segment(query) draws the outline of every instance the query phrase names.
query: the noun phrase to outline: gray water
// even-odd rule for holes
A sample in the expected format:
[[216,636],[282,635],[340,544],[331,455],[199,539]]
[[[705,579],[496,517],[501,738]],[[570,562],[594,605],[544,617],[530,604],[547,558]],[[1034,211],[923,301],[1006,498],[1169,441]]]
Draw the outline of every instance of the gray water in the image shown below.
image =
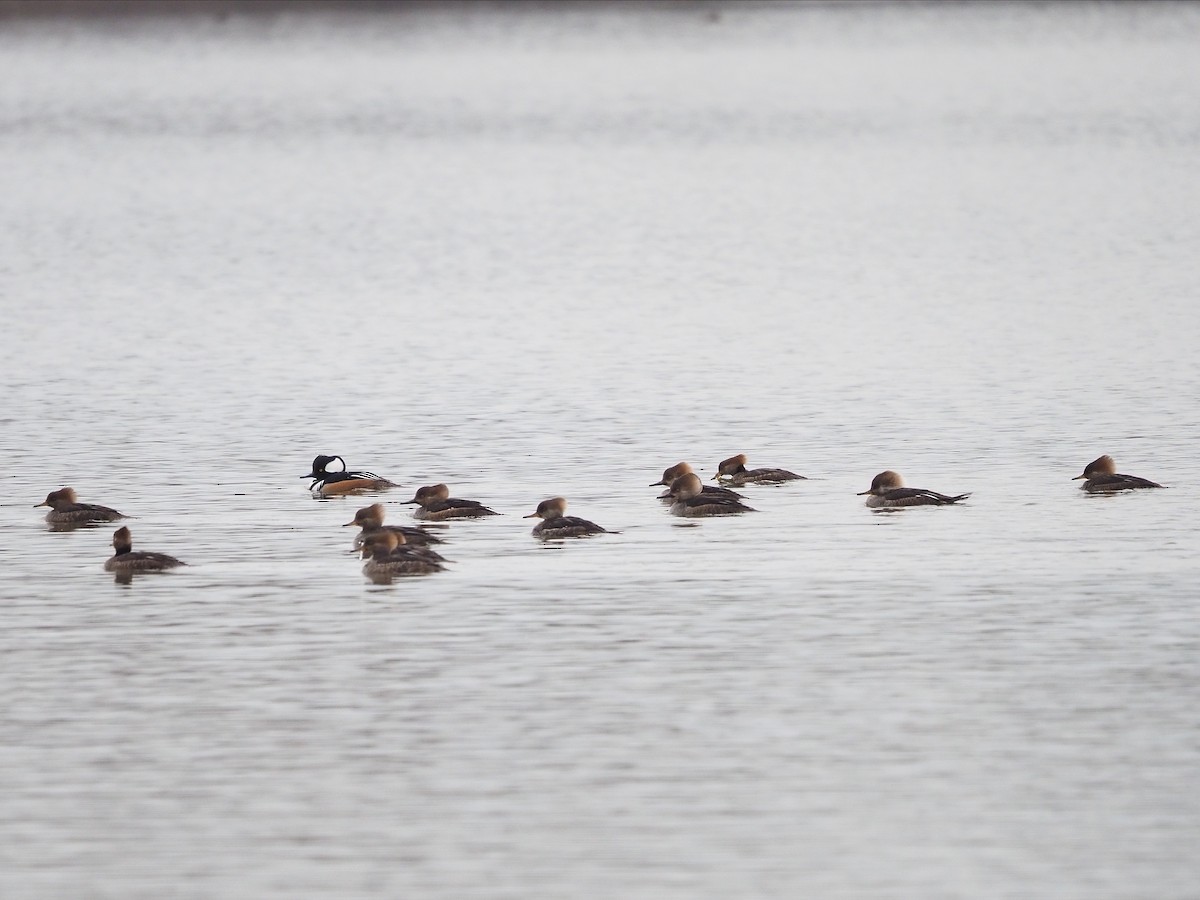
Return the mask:
[[[425,8],[392,14],[4,24],[0,34],[2,504],[0,516],[0,890],[4,897],[653,897],[1192,898],[1200,896],[1200,633],[1196,458],[1200,385],[1200,7],[1190,5],[618,6]],[[447,528],[448,573],[378,587],[362,577],[344,524],[365,499],[313,500],[300,478],[316,453],[338,453],[403,485],[385,496],[390,521],[406,522],[413,488],[439,480],[505,514]],[[811,480],[746,490],[756,514],[695,524],[670,517],[647,485],[681,458],[707,470],[738,451]],[[136,547],[178,554],[190,568],[121,585],[103,572],[111,528],[52,533],[32,505],[65,484],[130,514]],[[973,497],[956,507],[873,514],[855,494],[887,467],[919,486]],[[556,494],[618,535],[543,547],[520,517]],[[1101,452],[1170,489],[1089,498],[1069,479]]]

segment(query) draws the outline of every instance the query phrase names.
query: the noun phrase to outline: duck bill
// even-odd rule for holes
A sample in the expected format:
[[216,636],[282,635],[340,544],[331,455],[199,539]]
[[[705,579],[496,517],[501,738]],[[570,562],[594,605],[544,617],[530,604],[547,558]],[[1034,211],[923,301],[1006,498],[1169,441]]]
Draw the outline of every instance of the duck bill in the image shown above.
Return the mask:
[[43,501],[42,503],[37,504],[32,507],[33,508],[45,507],[49,505],[47,502]]
[[521,518],[525,519],[534,518],[538,518],[538,514],[536,512],[524,516]]
[[358,524],[355,520],[350,522],[345,523],[340,527],[350,527],[354,526]]
[[661,480],[656,482],[655,482],[648,485],[649,486],[665,486],[666,484],[665,480]]
[[857,493],[856,496],[864,496],[872,494],[872,490],[868,490],[866,491]]
[[1076,476],[1069,480],[1084,480],[1088,477],[1085,473],[1080,475]]

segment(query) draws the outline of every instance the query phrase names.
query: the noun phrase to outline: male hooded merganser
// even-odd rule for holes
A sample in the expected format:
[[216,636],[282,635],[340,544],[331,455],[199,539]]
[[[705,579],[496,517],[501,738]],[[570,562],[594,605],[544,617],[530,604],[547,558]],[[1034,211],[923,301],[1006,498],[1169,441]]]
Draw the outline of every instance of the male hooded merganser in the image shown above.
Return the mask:
[[414,513],[415,518],[425,520],[439,520],[497,515],[498,513],[477,501],[450,498],[447,484],[436,484],[419,488],[412,500],[405,505],[416,504],[420,507]]
[[903,487],[903,478],[896,472],[889,470],[875,476],[868,491],[860,492],[857,496],[867,496],[866,505],[871,508],[898,508],[928,505],[949,505],[968,498],[970,494],[951,496],[925,489]]
[[1090,493],[1107,493],[1133,489],[1160,488],[1164,486],[1143,478],[1117,473],[1113,458],[1108,455],[1103,455],[1087,465],[1081,475],[1075,476],[1072,480],[1084,480],[1081,489]]
[[[664,470],[662,479],[648,486],[667,486],[668,489],[659,495],[658,499],[670,503],[676,499],[671,492],[670,486],[677,478],[694,471],[690,464],[686,462],[681,462]],[[742,500],[745,496],[728,488],[711,485],[702,485],[702,492],[706,495],[717,497],[722,497],[728,500]]]
[[428,547],[411,547],[403,543],[403,536],[391,531],[381,531],[367,537],[362,547],[363,557],[369,557],[362,570],[364,574],[375,579],[384,579],[399,575],[420,575],[443,571],[443,558]]
[[46,521],[55,525],[79,525],[100,522],[108,522],[128,518],[125,514],[104,506],[78,503],[73,489],[68,486],[47,495],[45,500],[33,508],[48,506],[52,510],[44,516]]
[[162,571],[187,564],[167,554],[152,552],[132,552],[132,540],[129,528],[123,526],[114,532],[112,543],[116,553],[104,563],[105,571],[121,574]]
[[[332,496],[384,490],[399,486],[389,480],[368,471],[347,471],[344,459],[335,455],[318,455],[313,459],[312,470],[309,474],[299,477],[313,479],[308,489],[319,496]],[[341,469],[332,471],[328,468],[335,460],[341,464]]]
[[745,454],[739,454],[722,461],[719,465],[718,473],[713,480],[724,480],[727,484],[738,486],[749,484],[767,484],[780,483],[792,480],[806,480],[805,477],[786,470],[775,468],[759,468],[751,470],[746,469],[747,458]]
[[384,530],[392,531],[403,536],[407,545],[423,546],[431,544],[443,543],[443,539],[420,527],[383,524],[385,509],[383,504],[375,503],[370,506],[359,509],[351,522],[345,523],[344,527],[359,526],[362,530],[354,539],[354,550],[361,549],[366,536]]
[[699,477],[694,473],[687,473],[673,480],[669,490],[675,499],[669,510],[672,515],[692,517],[733,515],[756,510],[743,504],[738,499],[731,500],[703,493]]
[[522,518],[539,518],[543,520],[532,528],[532,535],[548,540],[573,537],[578,537],[607,532],[604,528],[590,521],[578,517],[565,515],[567,502],[565,498],[557,497],[540,502],[535,512]]

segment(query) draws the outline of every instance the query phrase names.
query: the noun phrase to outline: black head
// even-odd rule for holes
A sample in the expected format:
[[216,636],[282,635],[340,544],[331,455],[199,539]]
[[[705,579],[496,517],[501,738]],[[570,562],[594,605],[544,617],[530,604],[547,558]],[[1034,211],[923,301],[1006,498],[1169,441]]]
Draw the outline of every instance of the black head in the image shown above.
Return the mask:
[[332,455],[317,455],[313,460],[311,473],[301,476],[303,478],[323,479],[330,472],[328,466],[336,460],[341,464],[341,468],[333,471],[345,471],[346,466],[344,461],[340,456]]

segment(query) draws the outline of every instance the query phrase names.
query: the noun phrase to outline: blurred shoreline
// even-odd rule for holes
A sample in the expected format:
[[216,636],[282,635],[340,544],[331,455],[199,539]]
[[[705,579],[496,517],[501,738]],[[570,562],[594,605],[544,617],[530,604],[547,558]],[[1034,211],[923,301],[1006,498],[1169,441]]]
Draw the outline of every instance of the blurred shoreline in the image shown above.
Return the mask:
[[[82,19],[165,17],[190,17],[263,16],[300,13],[388,13],[429,10],[504,10],[547,11],[593,7],[621,7],[634,2],[643,7],[685,10],[713,10],[727,5],[729,0],[0,0],[0,20],[69,18]],[[823,0],[749,0],[753,2],[809,4]]]

